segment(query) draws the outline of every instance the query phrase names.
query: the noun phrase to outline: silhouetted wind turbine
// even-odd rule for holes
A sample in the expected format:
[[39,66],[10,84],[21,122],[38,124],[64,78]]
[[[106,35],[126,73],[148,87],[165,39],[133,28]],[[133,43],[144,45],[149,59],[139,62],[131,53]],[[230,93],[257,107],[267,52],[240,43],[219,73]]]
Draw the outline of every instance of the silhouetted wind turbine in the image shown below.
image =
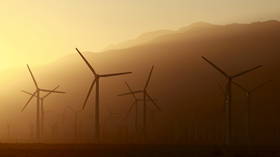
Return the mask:
[[[109,133],[111,132],[108,132],[114,130],[114,132],[120,132],[120,128],[117,124],[121,123],[120,122],[120,118],[121,119],[120,117],[123,117],[122,115],[116,112],[108,111],[106,117],[104,121],[104,124],[102,125],[106,126],[106,129],[104,129],[103,136],[106,137],[106,136],[109,137],[108,135],[110,135]],[[118,134],[117,136],[119,136]]]
[[9,123],[7,125],[7,136],[8,140],[12,140],[10,139],[11,135],[10,137],[11,133],[11,127]]
[[52,138],[55,139],[57,135],[58,127],[58,122],[57,121],[55,122],[54,123],[50,125]]
[[152,67],[147,80],[143,89],[141,90],[131,91],[130,89],[130,92],[122,94],[119,94],[119,96],[132,95],[141,93],[142,95],[143,93],[143,135],[146,136],[147,117],[147,98],[151,101],[154,106],[160,111],[161,111],[161,109],[154,100],[148,93],[147,89],[149,85],[151,78],[154,67],[153,65]]
[[30,136],[31,142],[33,140],[34,136],[34,125],[32,123],[29,125],[30,129]]
[[43,89],[39,87],[37,82],[29,66],[28,64],[27,67],[29,71],[36,88],[35,92],[33,92],[31,96],[28,100],[26,104],[24,106],[22,110],[22,113],[28,105],[35,96],[36,96],[37,100],[37,104],[36,121],[36,136],[37,140],[40,140],[40,135],[41,137],[40,132],[41,134],[40,128],[41,124],[40,123],[40,96],[41,92],[45,92],[58,93],[64,93],[64,92],[52,90]]
[[[133,92],[132,88],[130,86],[126,81],[125,84],[127,87],[131,95],[134,100],[132,104],[131,104],[127,113],[126,114],[125,119],[128,119],[129,114],[132,112],[133,108],[135,108],[135,127],[137,133],[138,131],[138,104],[139,102],[143,102],[143,99],[141,99],[137,98],[136,94],[134,93]],[[147,100],[147,101],[151,101],[149,100],[151,99]]]
[[68,106],[68,109],[73,112],[75,116],[75,120],[74,125],[75,130],[74,135],[75,133],[75,138],[78,138],[78,131],[79,133],[78,126],[78,114],[84,110],[76,110],[74,109],[70,106]]
[[231,132],[231,113],[232,95],[232,83],[234,78],[240,77],[244,75],[257,69],[262,67],[262,65],[257,66],[253,68],[249,69],[234,75],[231,75],[227,74],[227,73],[212,62],[206,58],[202,56],[203,61],[204,60],[218,71],[227,79],[227,82],[225,90],[226,90],[225,99],[226,117],[226,125],[227,125],[226,129],[226,133],[225,144],[228,145],[230,144]]
[[100,78],[105,78],[110,77],[124,75],[133,73],[131,72],[115,73],[107,74],[98,74],[87,60],[80,51],[76,48],[76,50],[82,58],[89,68],[95,77],[95,78],[92,83],[90,87],[87,95],[83,105],[83,109],[85,108],[90,95],[95,84],[96,86],[96,96],[95,113],[95,127],[96,131],[95,132],[95,136],[98,143],[100,140],[100,111],[99,107],[100,103],[99,96],[100,98],[99,84]]
[[251,143],[250,141],[251,139],[250,135],[250,131],[251,125],[250,126],[251,118],[251,106],[252,94],[257,91],[257,90],[261,88],[268,83],[272,81],[271,80],[267,80],[269,81],[266,81],[262,83],[258,84],[258,85],[251,89],[246,88],[238,83],[234,81],[233,80],[233,84],[240,88],[240,89],[246,93],[247,101],[247,128],[248,142],[249,147]]
[[[40,127],[41,131],[41,135],[43,135],[44,128],[45,122],[45,114],[44,105],[44,101],[47,97],[53,93],[54,92],[49,92],[45,95],[40,97],[41,107],[40,105],[41,109],[40,113],[41,115],[41,129]],[[29,92],[23,90],[22,92],[32,96],[33,94]],[[54,91],[60,87],[58,86],[56,87],[51,91]]]
[[135,128],[137,133],[138,131],[138,106],[139,98],[138,100],[135,94],[127,82],[125,82],[126,85],[134,100],[132,104],[130,106],[129,110],[126,115],[125,118],[126,120],[131,112],[132,112],[133,108],[135,108]]

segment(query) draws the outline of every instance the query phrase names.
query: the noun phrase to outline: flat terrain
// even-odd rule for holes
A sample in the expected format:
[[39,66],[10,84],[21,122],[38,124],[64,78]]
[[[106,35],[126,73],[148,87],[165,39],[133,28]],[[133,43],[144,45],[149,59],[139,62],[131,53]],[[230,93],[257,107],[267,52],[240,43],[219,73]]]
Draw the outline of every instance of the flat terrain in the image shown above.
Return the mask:
[[79,145],[69,144],[65,145],[61,144],[0,144],[0,156],[7,157],[85,157],[89,156],[104,157],[112,157],[110,156],[119,157],[117,156],[124,157],[130,156],[143,157],[149,156],[156,157],[179,157],[183,156],[196,157],[218,157],[225,156],[240,157],[244,156],[269,157],[280,157],[280,152],[278,148],[274,147],[262,147],[254,148],[248,155],[247,148],[230,148],[226,156],[221,148],[217,147],[192,147],[184,145]]

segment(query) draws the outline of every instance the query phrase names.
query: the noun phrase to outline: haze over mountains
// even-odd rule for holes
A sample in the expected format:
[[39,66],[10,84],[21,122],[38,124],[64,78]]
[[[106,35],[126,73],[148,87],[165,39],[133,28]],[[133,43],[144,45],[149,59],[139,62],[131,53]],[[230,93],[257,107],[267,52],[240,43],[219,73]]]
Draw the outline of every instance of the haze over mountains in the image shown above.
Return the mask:
[[202,22],[196,22],[198,23],[194,23],[186,27],[183,27],[175,31],[173,30],[161,30],[153,31],[141,34],[137,38],[125,41],[120,43],[114,44],[111,45],[106,48],[105,49],[104,51],[108,50],[119,49],[124,49],[128,48],[142,45],[147,44],[164,36],[178,33],[182,33],[187,31],[193,28],[198,29],[198,28],[202,28],[214,26],[214,25],[208,23]]
[[173,33],[175,31],[169,30],[160,30],[156,31],[145,33],[134,39],[130,40],[117,44],[108,46],[105,50],[118,49],[123,49],[132,47],[149,43],[150,42],[153,40],[157,39],[159,37],[169,34]]
[[[222,133],[224,115],[223,94],[217,83],[224,84],[224,77],[201,59],[202,54],[231,74],[246,70],[257,65],[263,65],[265,67],[235,80],[249,89],[264,81],[274,80],[269,84],[255,93],[252,101],[254,107],[252,113],[254,129],[257,130],[254,134],[257,143],[271,143],[276,129],[280,129],[280,127],[276,122],[280,118],[278,113],[280,109],[278,100],[280,86],[279,82],[280,56],[280,21],[268,21],[247,24],[214,25],[202,22],[174,31],[167,30],[148,33],[126,43],[115,46],[102,53],[91,53],[85,48],[79,48],[91,62],[96,70],[101,73],[132,71],[132,75],[101,80],[101,93],[102,123],[108,122],[108,112],[116,112],[125,114],[133,100],[129,97],[118,97],[117,94],[127,91],[123,81],[128,81],[133,89],[142,89],[151,66],[155,65],[154,71],[149,89],[152,96],[157,99],[163,111],[161,113],[156,111],[153,119],[149,126],[154,125],[152,131],[162,130],[154,134],[157,138],[163,137],[168,133],[172,132],[178,136],[185,136],[186,130],[194,125],[201,127],[201,134],[205,135],[205,130],[218,129]],[[50,120],[55,121],[57,113],[62,112],[65,106],[70,105],[80,110],[93,76],[85,64],[78,55],[70,55],[50,65],[42,67],[34,67],[33,71],[40,84],[46,88],[54,88],[58,83],[67,94],[63,95],[53,95],[46,103],[50,105],[45,107],[52,112]],[[31,104],[25,113],[18,113],[28,97],[19,91],[25,89],[32,91],[33,85],[26,67],[22,67],[17,73],[8,73],[2,84],[1,99],[5,107],[3,117],[7,119],[15,119],[20,116],[22,120],[20,124],[16,120],[17,127],[26,127],[35,117],[35,103]],[[233,105],[233,126],[236,143],[240,143],[246,135],[246,94],[234,86]],[[83,116],[83,133],[86,134],[86,127],[88,123],[88,113]],[[71,126],[71,113],[66,113],[69,119],[67,127]],[[150,104],[149,116],[155,108]],[[266,138],[257,137],[265,132]],[[92,109],[89,103],[86,110]],[[90,103],[94,102],[93,95]],[[73,134],[69,128],[69,134]]]

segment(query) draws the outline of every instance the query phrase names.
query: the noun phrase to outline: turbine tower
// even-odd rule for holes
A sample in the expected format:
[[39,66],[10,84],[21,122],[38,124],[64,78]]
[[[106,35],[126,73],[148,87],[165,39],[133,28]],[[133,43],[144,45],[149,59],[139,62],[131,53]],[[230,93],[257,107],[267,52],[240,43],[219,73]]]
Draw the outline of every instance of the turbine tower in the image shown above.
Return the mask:
[[100,86],[99,82],[101,78],[106,78],[110,77],[124,75],[133,73],[131,72],[115,73],[107,74],[98,74],[87,60],[80,51],[76,48],[76,50],[87,65],[95,77],[95,78],[90,86],[89,90],[86,97],[83,105],[83,109],[85,109],[87,102],[91,93],[93,89],[94,85],[96,85],[95,97],[96,101],[95,108],[95,129],[96,129],[95,133],[95,137],[98,143],[99,141],[100,143],[100,98],[99,100],[100,96],[99,86]]
[[154,100],[148,93],[148,90],[147,89],[149,85],[153,71],[154,67],[153,65],[152,67],[147,80],[143,89],[141,90],[131,91],[127,93],[124,93],[117,96],[122,96],[136,94],[142,94],[143,96],[143,132],[144,138],[146,137],[147,121],[147,101],[151,101],[154,106],[160,111],[161,111],[161,109]]
[[252,98],[252,94],[261,88],[268,83],[272,81],[270,80],[263,82],[259,84],[253,88],[252,89],[246,88],[238,83],[234,81],[233,80],[233,84],[240,88],[240,89],[246,93],[247,101],[247,128],[248,144],[250,147],[251,143],[251,123],[250,125],[251,119],[251,107],[252,103],[251,102]]
[[227,80],[226,86],[225,89],[225,99],[226,117],[226,133],[225,144],[228,145],[230,144],[231,132],[231,113],[232,95],[232,89],[233,79],[240,77],[244,75],[257,69],[262,67],[262,65],[257,66],[253,68],[246,70],[234,75],[230,75],[226,73],[226,72],[209,60],[206,57],[202,56],[202,59],[206,61],[209,64],[223,75]]
[[45,92],[58,93],[64,93],[64,92],[53,90],[49,90],[41,88],[39,86],[28,64],[27,67],[34,83],[36,89],[35,90],[30,97],[26,103],[21,111],[23,112],[28,105],[35,96],[36,96],[37,100],[36,119],[36,136],[37,140],[40,140],[41,137],[40,132],[41,134],[40,128],[41,124],[40,119],[40,98],[41,92]]
[[[40,101],[41,105],[40,107],[41,111],[40,109],[41,119],[41,129],[40,127],[41,131],[41,135],[43,135],[45,122],[45,114],[44,105],[44,101],[47,97],[53,93],[54,92],[49,92],[45,95],[40,97]],[[22,92],[24,93],[32,96],[33,94],[29,92],[23,90]],[[53,89],[51,90],[54,91],[60,87],[58,86],[57,86]]]

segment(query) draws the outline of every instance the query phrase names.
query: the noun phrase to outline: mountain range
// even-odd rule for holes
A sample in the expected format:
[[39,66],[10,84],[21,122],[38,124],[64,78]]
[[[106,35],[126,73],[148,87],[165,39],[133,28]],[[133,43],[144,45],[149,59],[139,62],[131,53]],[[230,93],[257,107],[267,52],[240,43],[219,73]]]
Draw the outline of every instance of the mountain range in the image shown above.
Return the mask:
[[[153,119],[149,124],[150,129],[159,137],[171,132],[175,134],[184,136],[187,129],[196,126],[201,128],[202,135],[206,134],[206,130],[217,129],[221,131],[224,124],[223,90],[220,85],[224,86],[225,81],[224,77],[203,60],[200,56],[205,56],[230,74],[235,74],[258,65],[264,65],[264,67],[234,80],[248,88],[252,88],[264,81],[271,80],[273,81],[254,93],[252,101],[253,105],[252,114],[253,124],[257,143],[268,143],[272,141],[275,131],[280,129],[277,123],[280,100],[278,99],[280,86],[279,82],[280,56],[280,21],[265,21],[246,24],[217,25],[201,22],[174,31],[164,30],[146,33],[135,39],[110,47],[102,53],[92,53],[85,48],[79,48],[91,62],[98,73],[105,73],[131,71],[131,75],[101,80],[101,97],[102,121],[105,125],[110,112],[125,114],[133,100],[131,97],[117,97],[119,93],[128,92],[124,82],[128,82],[133,89],[142,89],[146,80],[150,69],[154,64],[155,68],[149,88],[150,93],[157,101],[158,105],[163,109],[161,113],[149,103],[149,118]],[[52,123],[59,112],[63,112],[65,106],[69,105],[80,110],[93,76],[78,54],[67,56],[47,66],[36,67],[32,70],[43,87],[52,88],[59,84],[67,94],[63,95],[54,95],[46,103],[50,104],[46,109],[54,112],[50,117]],[[27,70],[24,66],[15,73],[8,73],[2,84],[3,104],[6,104],[4,117],[13,117],[15,111],[18,113],[28,97],[19,91],[23,89],[32,90],[33,84]],[[236,136],[236,143],[244,142],[244,136],[246,136],[246,95],[239,88],[233,87],[233,102],[232,109],[234,136]],[[25,117],[21,127],[28,122],[35,120],[35,102],[28,107],[26,113],[20,113],[20,117]],[[90,103],[94,103],[93,94],[86,110],[93,110]],[[257,138],[261,134],[266,133],[267,138]],[[92,114],[88,113],[83,116],[84,120]],[[68,117],[73,118],[69,112]]]

